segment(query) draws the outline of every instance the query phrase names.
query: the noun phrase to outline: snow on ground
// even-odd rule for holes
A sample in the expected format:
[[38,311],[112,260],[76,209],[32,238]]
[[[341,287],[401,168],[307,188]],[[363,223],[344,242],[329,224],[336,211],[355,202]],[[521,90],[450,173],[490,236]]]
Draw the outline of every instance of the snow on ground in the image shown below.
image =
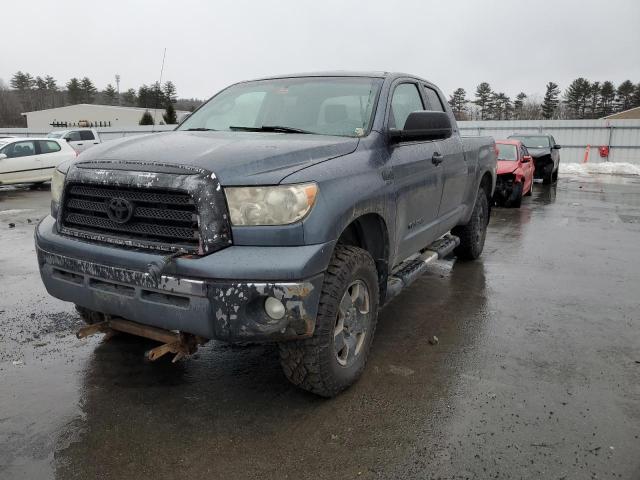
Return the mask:
[[578,163],[566,163],[560,162],[560,173],[569,174],[607,174],[630,175],[640,175],[640,165],[636,165],[628,163],[616,163],[612,162],[596,163],[588,163],[584,164]]

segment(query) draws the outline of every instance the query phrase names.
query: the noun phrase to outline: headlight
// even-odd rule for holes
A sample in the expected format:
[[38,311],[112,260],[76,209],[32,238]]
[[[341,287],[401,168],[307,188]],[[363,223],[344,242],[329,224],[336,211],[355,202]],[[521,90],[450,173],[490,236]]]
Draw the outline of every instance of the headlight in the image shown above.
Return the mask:
[[51,189],[52,201],[56,203],[60,203],[60,200],[62,195],[65,179],[65,174],[61,172],[57,169],[55,169],[52,176],[51,183]]
[[227,187],[225,191],[230,212],[231,223],[236,226],[247,225],[282,225],[294,223],[304,218],[313,206],[318,189],[315,183],[306,184],[256,187]]

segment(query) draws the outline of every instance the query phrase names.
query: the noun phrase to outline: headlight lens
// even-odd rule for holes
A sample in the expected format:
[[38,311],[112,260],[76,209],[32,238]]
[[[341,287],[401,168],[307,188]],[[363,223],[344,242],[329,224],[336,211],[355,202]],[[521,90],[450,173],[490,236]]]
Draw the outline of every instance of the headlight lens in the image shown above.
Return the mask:
[[282,225],[294,223],[304,218],[313,206],[318,189],[316,183],[306,183],[308,184],[257,187],[227,187],[225,191],[230,212],[231,223],[236,226],[249,225]]
[[53,202],[59,203],[62,195],[65,179],[65,174],[56,169],[55,169],[52,176],[51,183],[51,193]]

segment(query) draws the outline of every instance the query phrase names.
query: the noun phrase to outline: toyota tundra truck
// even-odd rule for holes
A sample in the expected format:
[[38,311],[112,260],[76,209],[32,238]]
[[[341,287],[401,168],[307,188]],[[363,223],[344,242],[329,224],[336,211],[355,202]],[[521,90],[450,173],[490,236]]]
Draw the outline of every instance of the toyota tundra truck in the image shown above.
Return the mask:
[[52,183],[51,215],[41,221],[34,234],[41,277],[50,295],[75,304],[87,324],[77,335],[125,332],[158,340],[160,345],[146,353],[151,360],[172,352],[178,360],[210,339],[234,343],[277,342],[284,374],[294,385],[329,398],[353,384],[363,372],[374,335],[379,310],[423,273],[431,260],[453,255],[462,260],[478,259],[483,249],[496,177],[496,148],[492,138],[462,138],[445,96],[434,84],[410,74],[345,72],[284,76],[237,83],[215,95],[172,131],[115,140],[91,148],[55,171]]

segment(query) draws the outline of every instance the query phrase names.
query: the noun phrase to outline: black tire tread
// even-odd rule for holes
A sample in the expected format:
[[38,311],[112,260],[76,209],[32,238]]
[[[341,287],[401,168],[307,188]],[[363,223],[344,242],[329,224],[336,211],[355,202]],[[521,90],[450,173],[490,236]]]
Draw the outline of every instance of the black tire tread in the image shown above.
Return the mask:
[[[452,230],[452,234],[460,238],[460,245],[453,251],[460,260],[475,260],[481,255],[483,245],[478,251],[474,244],[474,240],[477,229],[482,228],[486,229],[487,227],[489,212],[489,205],[484,187],[479,188],[471,218],[468,224],[456,226]],[[483,204],[486,212],[484,225],[480,225],[476,213],[480,201]]]
[[[358,265],[366,265],[376,272],[374,261],[366,251],[357,247],[342,245],[337,245],[325,275],[320,300],[314,335],[307,339],[279,343],[280,362],[284,373],[288,380],[298,387],[323,397],[333,397],[349,386],[334,377],[328,364],[330,356],[325,354],[327,349],[331,348],[331,342],[327,331],[333,331],[338,305],[349,277]],[[364,358],[355,375],[356,380],[364,369],[377,322],[378,290],[370,291],[371,306],[373,313],[367,346],[361,354]]]

